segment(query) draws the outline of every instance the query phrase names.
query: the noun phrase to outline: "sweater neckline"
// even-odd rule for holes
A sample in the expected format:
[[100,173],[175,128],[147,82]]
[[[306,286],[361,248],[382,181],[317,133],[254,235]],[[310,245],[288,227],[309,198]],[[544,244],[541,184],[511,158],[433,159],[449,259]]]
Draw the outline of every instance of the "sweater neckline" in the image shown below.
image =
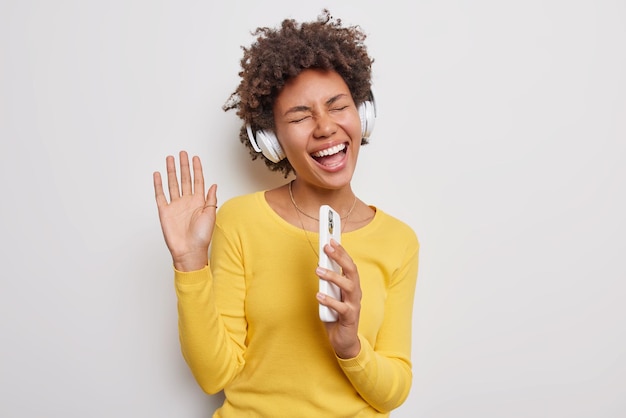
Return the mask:
[[[265,190],[255,192],[255,196],[259,204],[262,208],[274,222],[282,228],[293,233],[302,234],[302,228],[295,226],[284,219],[271,208],[265,197]],[[369,223],[360,228],[347,232],[341,234],[345,236],[357,236],[366,234],[375,229],[376,229],[382,218],[384,216],[381,210],[372,205],[367,205],[375,211],[374,218]],[[317,232],[307,231],[310,235],[317,238],[319,234]]]

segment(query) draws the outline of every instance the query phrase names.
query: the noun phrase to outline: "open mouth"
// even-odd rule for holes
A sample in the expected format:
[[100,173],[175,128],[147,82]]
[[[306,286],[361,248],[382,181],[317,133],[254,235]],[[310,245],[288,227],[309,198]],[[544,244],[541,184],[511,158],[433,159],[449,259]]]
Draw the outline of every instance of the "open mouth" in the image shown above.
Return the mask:
[[332,147],[316,152],[310,155],[320,164],[326,166],[333,166],[338,164],[343,161],[347,148],[346,144],[342,143]]

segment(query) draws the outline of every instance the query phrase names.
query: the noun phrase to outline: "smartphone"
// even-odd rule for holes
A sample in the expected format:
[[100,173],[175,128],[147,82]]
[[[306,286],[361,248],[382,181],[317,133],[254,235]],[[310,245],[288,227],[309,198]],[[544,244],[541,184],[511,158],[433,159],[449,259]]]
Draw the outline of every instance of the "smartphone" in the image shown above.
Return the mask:
[[[340,273],[341,269],[339,265],[328,257],[324,251],[324,247],[332,239],[339,243],[341,242],[341,219],[339,213],[327,205],[321,205],[319,212],[319,266]],[[341,300],[341,292],[338,286],[323,279],[319,279],[319,291],[337,300]],[[321,320],[325,322],[336,322],[338,317],[336,312],[332,309],[319,304],[319,315]]]

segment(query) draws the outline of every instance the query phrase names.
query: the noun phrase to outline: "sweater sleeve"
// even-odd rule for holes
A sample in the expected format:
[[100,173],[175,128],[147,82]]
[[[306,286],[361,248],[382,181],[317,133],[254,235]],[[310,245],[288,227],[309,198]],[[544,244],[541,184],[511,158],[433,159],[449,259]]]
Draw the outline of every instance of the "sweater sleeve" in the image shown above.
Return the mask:
[[201,270],[193,272],[180,272],[175,270],[175,287],[178,300],[179,336],[183,356],[199,385],[206,393],[213,394],[221,390],[238,375],[244,366],[245,337],[247,325],[244,312],[245,282],[242,265],[237,263],[237,253],[225,238],[222,229],[216,226],[212,243],[212,251],[210,265]]
[[417,277],[419,248],[419,244],[416,240],[414,245],[408,246],[403,265],[399,268],[390,284],[385,304],[384,319],[374,345],[360,334],[361,350],[357,357],[350,359],[338,359],[339,364],[350,381],[357,391],[372,407],[381,412],[388,412],[400,406],[408,396],[412,382],[411,345],[413,303]]

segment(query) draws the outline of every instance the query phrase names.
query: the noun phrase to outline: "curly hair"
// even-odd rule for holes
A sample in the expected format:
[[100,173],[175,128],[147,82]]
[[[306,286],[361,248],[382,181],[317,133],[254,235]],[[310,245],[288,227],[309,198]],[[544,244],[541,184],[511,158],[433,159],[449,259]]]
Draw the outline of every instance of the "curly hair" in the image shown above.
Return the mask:
[[[248,139],[246,125],[250,124],[255,130],[274,130],[273,104],[288,80],[300,74],[303,70],[311,68],[336,71],[346,83],[357,105],[369,99],[371,87],[371,67],[374,60],[369,57],[364,41],[366,36],[359,26],[343,27],[340,19],[333,18],[325,8],[315,21],[299,23],[292,19],[284,19],[279,28],[259,27],[251,34],[257,38],[249,48],[242,47],[244,53],[241,61],[240,84],[223,107],[224,112],[235,108],[238,115],[244,122],[239,135],[241,142],[248,147],[253,160],[262,155],[254,151]],[[286,178],[294,169],[287,159],[275,163],[264,157],[265,163],[270,170],[283,172]],[[368,143],[366,139],[362,139],[362,144]]]

